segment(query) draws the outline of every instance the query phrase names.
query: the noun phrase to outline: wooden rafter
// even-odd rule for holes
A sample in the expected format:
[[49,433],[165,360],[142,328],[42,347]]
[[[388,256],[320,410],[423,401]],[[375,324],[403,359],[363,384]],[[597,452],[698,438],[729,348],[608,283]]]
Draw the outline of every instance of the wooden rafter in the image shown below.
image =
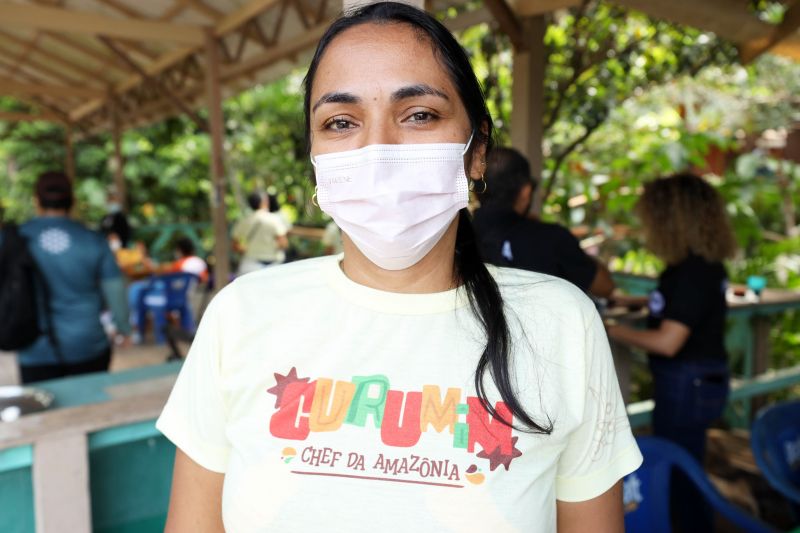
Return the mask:
[[[54,69],[31,58],[24,58],[24,55],[17,52],[16,53],[5,44],[0,42],[0,53],[8,57],[16,57],[17,62],[13,68],[23,68],[27,70],[45,74],[46,76],[57,80],[62,83],[80,85],[81,81],[60,71]],[[24,59],[24,64],[20,62]],[[89,83],[87,81],[83,83]]]
[[728,0],[613,0],[613,3],[643,12],[652,17],[709,31],[723,38],[739,43],[761,38],[771,32],[771,26],[759,20],[755,15],[748,11],[746,2],[732,2]]
[[100,97],[104,96],[104,91],[91,89],[80,86],[57,85],[38,83],[26,83],[15,81],[11,79],[0,77],[0,94],[33,95],[31,96],[46,95],[63,98],[64,97],[75,97],[84,99]]
[[752,40],[741,45],[739,50],[741,61],[746,64],[752,61],[760,55],[772,49],[782,41],[796,33],[800,27],[800,1],[795,1],[784,14],[782,22],[767,36],[762,39]]
[[201,129],[207,129],[206,122],[193,110],[180,98],[158,79],[150,75],[111,40],[104,37],[99,37],[109,49],[123,61],[127,64],[145,80],[157,89],[181,111],[194,121]]
[[521,24],[516,16],[505,0],[484,0],[484,4],[497,21],[502,31],[507,34],[513,45],[516,50],[522,50],[526,49],[526,41]]
[[128,39],[116,39],[116,42],[129,51],[137,53],[151,61],[155,60],[160,55],[157,53],[150,49],[142,43]]
[[186,8],[188,4],[188,0],[176,0],[173,4],[166,9],[161,15],[158,20],[165,21],[170,21],[176,17],[183,12]]
[[[265,11],[276,5],[280,0],[251,0],[248,4],[229,14],[214,27],[214,34],[217,38],[221,38],[238,29],[248,21],[255,18]],[[149,76],[154,76],[170,68],[187,57],[196,53],[201,50],[202,46],[191,46],[174,50],[166,53],[157,60],[144,68]],[[86,103],[70,112],[70,118],[74,121],[79,121],[100,109],[105,103],[105,98]],[[131,89],[144,80],[139,74],[135,74],[114,87],[114,94],[120,94]]]
[[37,121],[58,122],[62,122],[62,120],[57,114],[53,113],[43,112],[34,114],[30,113],[13,112],[5,111],[0,111],[0,121],[19,122],[32,122]]
[[226,16],[214,29],[214,36],[221,37],[237,29],[249,21],[280,2],[282,0],[252,0],[240,9]]
[[510,5],[517,14],[524,17],[534,16],[549,13],[556,10],[574,7],[580,4],[584,0],[518,0],[510,2]]
[[282,59],[297,53],[311,46],[318,41],[325,31],[330,21],[325,21],[310,30],[284,42],[261,54],[240,63],[226,67],[222,71],[222,80],[226,81],[244,75],[246,75],[270,65]]
[[110,7],[122,14],[126,17],[130,19],[137,19],[137,20],[146,18],[142,13],[132,8],[128,5],[123,2],[120,2],[116,0],[95,0],[101,4]]
[[225,17],[224,13],[220,11],[215,8],[210,6],[201,0],[187,0],[188,6],[202,14],[213,21],[216,22]]
[[27,47],[29,51],[27,55],[36,54],[53,62],[61,65],[73,71],[89,77],[89,79],[99,78],[107,83],[102,71],[93,70],[67,59],[41,47],[36,41],[28,41],[6,31],[0,30],[0,37],[24,47]]
[[53,32],[42,32],[43,36],[56,41],[93,59],[101,64],[105,67],[111,68],[121,72],[128,72],[128,69],[120,64],[121,63],[112,56],[105,54],[97,49],[80,42],[73,38]]
[[81,33],[145,41],[161,41],[182,43],[201,46],[204,41],[204,34],[201,28],[193,26],[149,20],[121,19],[88,12],[81,12],[60,8],[26,4],[18,4],[6,1],[0,1],[0,26],[11,27],[19,27],[60,32]]

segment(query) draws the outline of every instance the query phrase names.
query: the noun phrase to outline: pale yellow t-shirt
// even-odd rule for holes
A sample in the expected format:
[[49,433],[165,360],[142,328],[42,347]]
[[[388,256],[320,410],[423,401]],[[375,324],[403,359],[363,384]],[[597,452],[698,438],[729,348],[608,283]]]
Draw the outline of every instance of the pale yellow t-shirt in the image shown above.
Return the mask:
[[287,235],[288,229],[280,215],[263,210],[258,210],[241,220],[234,226],[232,234],[244,247],[243,259],[268,262],[282,262],[286,254],[278,247],[277,237]]
[[[539,424],[553,423],[552,435],[533,434],[510,428],[493,419],[476,399],[473,378],[483,345],[481,331],[462,289],[432,294],[396,294],[363,287],[346,278],[339,265],[340,257],[331,256],[267,269],[236,280],[211,302],[157,428],[205,469],[225,473],[222,515],[227,532],[414,532],[555,532],[556,500],[581,501],[600,495],[642,463],[622,402],[604,330],[592,303],[576,287],[554,277],[508,269],[491,269],[504,295],[513,345],[512,372],[519,399]],[[498,412],[508,413],[489,376],[485,386]]]

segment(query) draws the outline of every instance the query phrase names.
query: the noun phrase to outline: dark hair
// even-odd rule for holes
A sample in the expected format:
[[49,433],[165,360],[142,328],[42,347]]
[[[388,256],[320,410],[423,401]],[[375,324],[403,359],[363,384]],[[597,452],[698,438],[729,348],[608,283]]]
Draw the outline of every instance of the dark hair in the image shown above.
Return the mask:
[[497,147],[487,156],[487,165],[484,177],[487,185],[485,193],[480,196],[481,205],[489,205],[507,208],[513,207],[521,190],[528,184],[535,186],[535,182],[532,178],[530,172],[530,165],[527,159],[515,149],[506,147]]
[[276,212],[280,210],[280,204],[276,195],[274,194],[268,194],[267,196],[268,204],[268,208],[270,212]]
[[195,246],[192,240],[185,236],[179,238],[175,243],[176,248],[184,257],[188,257],[194,255],[195,251]]
[[251,209],[256,210],[260,209],[264,199],[263,193],[257,191],[249,194],[247,198],[247,202]]
[[[478,363],[474,378],[476,391],[483,405],[492,416],[511,427],[515,415],[531,432],[546,433],[552,432],[552,423],[545,427],[539,425],[527,413],[515,394],[510,367],[510,335],[499,288],[480,257],[473,228],[467,210],[463,209],[459,214],[455,254],[455,277],[466,289],[472,310],[484,329],[487,339],[487,344]],[[327,48],[336,37],[350,28],[364,24],[404,24],[409,26],[430,43],[436,58],[447,72],[466,110],[473,132],[473,146],[485,144],[488,151],[491,143],[492,123],[481,89],[465,52],[448,30],[432,16],[416,8],[398,2],[380,2],[360,7],[347,13],[330,26],[320,40],[306,76],[304,107],[307,145],[310,152],[310,99],[316,71]],[[511,411],[512,419],[508,420],[498,413],[488,398],[484,384],[484,375],[489,371],[502,399]]]
[[73,205],[74,200],[71,181],[63,172],[55,171],[50,171],[41,174],[37,180],[35,188],[36,194],[39,204],[42,208],[70,210]]
[[678,264],[691,254],[699,255],[709,262],[718,262],[733,256],[737,247],[736,240],[723,198],[717,190],[703,178],[693,174],[684,173],[651,181],[645,184],[643,192],[633,210],[640,218],[647,247],[668,264]]

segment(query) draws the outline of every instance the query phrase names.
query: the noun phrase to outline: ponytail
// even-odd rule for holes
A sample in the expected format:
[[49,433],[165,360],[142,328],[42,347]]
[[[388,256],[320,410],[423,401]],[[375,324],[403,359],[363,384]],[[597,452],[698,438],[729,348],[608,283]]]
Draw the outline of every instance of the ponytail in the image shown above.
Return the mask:
[[[487,269],[479,253],[473,228],[467,210],[463,208],[459,214],[455,252],[455,266],[456,274],[466,290],[472,311],[482,326],[487,340],[486,346],[480,358],[475,372],[474,383],[478,397],[485,409],[496,419],[513,428],[513,417],[517,418],[532,433],[551,434],[553,427],[549,419],[547,426],[541,426],[526,412],[514,391],[510,367],[510,334],[498,285]],[[499,414],[488,398],[484,383],[484,377],[487,371],[492,377],[503,401],[511,412],[512,420],[507,420]]]

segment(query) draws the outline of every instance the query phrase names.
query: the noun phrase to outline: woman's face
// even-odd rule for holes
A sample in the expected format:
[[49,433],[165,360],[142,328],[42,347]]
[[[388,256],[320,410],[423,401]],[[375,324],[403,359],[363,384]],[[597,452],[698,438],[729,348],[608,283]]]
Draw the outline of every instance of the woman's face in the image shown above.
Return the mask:
[[470,136],[471,126],[464,106],[444,67],[437,61],[430,43],[418,35],[410,26],[402,24],[362,24],[345,31],[331,42],[320,61],[311,92],[310,138],[312,155],[351,150],[374,144],[440,143],[466,143]]

